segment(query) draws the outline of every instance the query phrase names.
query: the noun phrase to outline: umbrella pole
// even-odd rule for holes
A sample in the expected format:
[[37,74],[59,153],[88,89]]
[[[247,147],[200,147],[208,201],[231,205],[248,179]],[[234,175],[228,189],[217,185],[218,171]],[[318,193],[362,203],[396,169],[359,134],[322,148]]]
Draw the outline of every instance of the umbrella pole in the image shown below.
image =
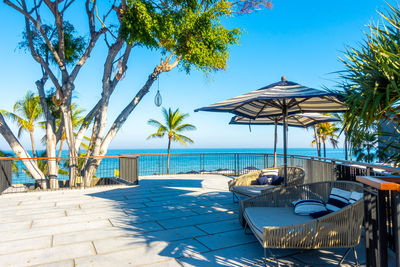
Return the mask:
[[286,187],[287,183],[287,109],[286,102],[287,101],[283,100],[284,104],[283,111],[283,136],[284,154],[284,184]]
[[276,168],[277,162],[277,126],[278,122],[276,118],[274,122],[275,127],[274,136],[274,168]]

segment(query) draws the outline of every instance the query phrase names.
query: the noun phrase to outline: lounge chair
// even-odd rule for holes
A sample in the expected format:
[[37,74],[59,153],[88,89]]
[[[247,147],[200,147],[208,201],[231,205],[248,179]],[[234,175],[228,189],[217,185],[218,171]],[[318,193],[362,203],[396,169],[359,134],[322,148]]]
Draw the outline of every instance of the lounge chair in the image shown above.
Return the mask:
[[314,220],[311,216],[303,216],[295,214],[292,205],[293,201],[301,199],[316,199],[321,200],[326,203],[333,187],[352,192],[363,192],[363,188],[361,184],[347,181],[327,181],[293,186],[276,189],[254,197],[246,199],[240,202],[239,219],[245,228],[249,227],[264,248],[264,254],[266,254],[266,249],[272,248],[289,249],[315,249],[348,248],[345,253],[339,264],[341,264],[348,253],[352,248],[357,262],[357,256],[355,250],[355,246],[359,245],[364,212],[362,198],[334,212]]
[[[264,170],[260,170],[248,173],[240,176],[228,182],[229,191],[233,192],[233,201],[236,202],[235,199],[239,201],[239,196],[252,197],[261,194],[262,190],[267,190],[278,187],[273,185],[258,185],[257,179],[262,171],[269,170],[278,170],[278,176],[284,176],[284,167],[279,167],[277,168],[269,168]],[[288,167],[288,174],[286,182],[287,186],[301,184],[304,182],[305,170],[299,167]]]

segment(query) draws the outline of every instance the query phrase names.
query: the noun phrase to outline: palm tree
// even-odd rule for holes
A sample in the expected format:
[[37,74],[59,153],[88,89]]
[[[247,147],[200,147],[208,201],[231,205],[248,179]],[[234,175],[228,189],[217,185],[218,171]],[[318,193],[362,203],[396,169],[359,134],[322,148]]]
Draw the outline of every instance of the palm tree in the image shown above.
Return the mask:
[[183,120],[189,116],[188,114],[184,114],[179,112],[179,108],[173,111],[169,107],[168,111],[163,107],[163,116],[164,114],[165,125],[158,121],[153,119],[148,120],[148,124],[157,128],[157,132],[150,135],[147,139],[154,138],[161,138],[167,135],[168,139],[168,146],[167,169],[167,174],[169,174],[170,150],[171,145],[171,141],[178,142],[186,146],[188,142],[189,143],[193,143],[193,140],[186,136],[179,134],[181,132],[193,130],[197,129],[194,125],[183,123]]
[[23,131],[27,131],[30,135],[33,157],[35,158],[37,157],[36,152],[34,138],[34,130],[37,124],[36,122],[42,117],[42,109],[39,96],[34,94],[29,91],[23,99],[16,102],[13,108],[13,112],[10,112],[3,110],[0,111],[7,117],[11,119],[16,122],[19,128],[18,133],[18,137],[19,139]]
[[[400,9],[395,6],[388,5],[387,11],[383,13],[380,12],[381,19],[379,23],[368,26],[364,40],[358,47],[350,47],[346,50],[344,59],[341,59],[345,68],[341,72],[342,83],[340,91],[344,91],[344,95],[346,103],[349,108],[349,118],[346,122],[349,140],[360,137],[360,143],[364,134],[369,131],[369,128],[375,124],[378,126],[378,132],[381,132],[380,123],[386,120],[391,120],[398,128],[400,125],[400,107],[399,103],[400,95],[400,87],[398,82],[400,77],[400,47],[398,41],[400,37]],[[390,159],[400,163],[400,153],[394,153]],[[387,144],[390,147],[397,144]],[[389,160],[388,156],[385,160]]]
[[[377,135],[377,134],[369,132],[365,132],[364,135],[363,140],[357,144],[356,144],[354,148],[354,152],[357,157],[357,161],[364,161],[368,163],[370,163],[374,160],[375,156],[375,154],[372,150],[376,147],[378,142]],[[366,151],[367,153],[364,152]]]
[[326,123],[322,123],[318,124],[317,129],[319,140],[317,141],[321,141],[323,145],[324,156],[326,159],[326,141],[329,140],[334,148],[338,148],[338,139],[337,141],[338,136],[336,133],[339,129],[334,124],[327,122]]

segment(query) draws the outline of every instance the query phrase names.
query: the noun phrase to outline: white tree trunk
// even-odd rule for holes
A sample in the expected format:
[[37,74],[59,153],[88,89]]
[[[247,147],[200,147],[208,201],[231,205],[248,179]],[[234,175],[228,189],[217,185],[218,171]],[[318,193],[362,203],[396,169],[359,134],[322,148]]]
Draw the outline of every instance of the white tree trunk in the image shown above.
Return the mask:
[[46,178],[42,171],[38,167],[36,163],[31,158],[31,157],[22,146],[14,135],[9,127],[5,121],[1,113],[0,114],[0,132],[10,146],[13,151],[17,157],[22,158],[27,158],[22,160],[21,160],[24,165],[29,172],[42,189],[47,189],[47,183]]
[[71,187],[75,187],[76,185],[76,178],[78,170],[78,162],[77,157],[78,155],[76,150],[75,149],[75,137],[73,131],[72,120],[72,116],[70,106],[68,102],[61,105],[61,109],[63,116],[65,127],[65,133],[66,139],[69,149],[69,186]]
[[[42,108],[45,115],[46,121],[46,151],[47,157],[56,157],[56,147],[57,141],[56,134],[55,119],[51,113],[49,109],[46,101],[46,97],[44,91],[44,85],[47,81],[47,77],[45,74],[42,79],[37,81],[36,84],[38,91],[41,103]],[[59,187],[58,178],[58,174],[57,159],[49,159],[47,163],[48,172],[49,180],[49,185],[51,189],[56,189]]]

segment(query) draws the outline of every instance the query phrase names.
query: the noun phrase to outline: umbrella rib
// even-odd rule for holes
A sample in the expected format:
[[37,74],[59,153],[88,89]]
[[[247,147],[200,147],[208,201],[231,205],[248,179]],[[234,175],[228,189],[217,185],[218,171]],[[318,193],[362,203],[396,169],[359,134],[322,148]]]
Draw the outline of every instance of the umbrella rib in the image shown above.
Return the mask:
[[305,129],[306,125],[299,120],[301,119],[299,119],[295,116],[290,116],[289,114],[289,117],[291,117],[295,119],[295,120],[299,122],[300,126],[301,124],[303,128],[304,127]]
[[257,114],[256,113],[255,119],[257,119],[259,115],[264,109],[268,104],[268,103],[267,101],[264,105]]

